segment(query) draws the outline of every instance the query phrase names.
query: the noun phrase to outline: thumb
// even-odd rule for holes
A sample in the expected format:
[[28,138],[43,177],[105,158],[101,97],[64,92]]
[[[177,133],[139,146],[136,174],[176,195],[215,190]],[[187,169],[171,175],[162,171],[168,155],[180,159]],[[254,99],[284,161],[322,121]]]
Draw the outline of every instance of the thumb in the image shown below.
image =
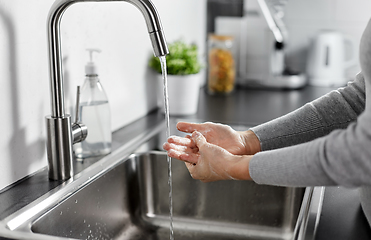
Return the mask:
[[200,148],[204,145],[206,144],[206,140],[204,136],[199,132],[198,131],[194,131],[192,134],[192,138],[193,140],[196,144],[198,148]]

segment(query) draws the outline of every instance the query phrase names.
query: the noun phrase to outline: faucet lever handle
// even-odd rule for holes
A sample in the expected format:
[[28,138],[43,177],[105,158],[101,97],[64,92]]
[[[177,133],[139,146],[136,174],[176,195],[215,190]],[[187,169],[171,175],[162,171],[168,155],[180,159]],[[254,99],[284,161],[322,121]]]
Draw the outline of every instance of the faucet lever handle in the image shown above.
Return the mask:
[[80,112],[80,86],[77,86],[76,101],[75,118],[75,122],[73,123],[78,123],[80,120],[79,116]]
[[80,86],[77,86],[76,102],[75,117],[75,121],[72,126],[72,131],[73,143],[81,142],[82,141],[86,139],[87,135],[87,128],[85,124],[81,123],[81,120],[79,116],[80,114],[81,109],[80,108]]

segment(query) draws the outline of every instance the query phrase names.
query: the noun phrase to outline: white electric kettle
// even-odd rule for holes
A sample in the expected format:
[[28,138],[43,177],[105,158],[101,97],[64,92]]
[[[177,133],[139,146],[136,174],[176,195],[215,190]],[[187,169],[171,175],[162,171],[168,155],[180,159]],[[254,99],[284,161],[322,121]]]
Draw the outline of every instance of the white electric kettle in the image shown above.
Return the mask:
[[[309,84],[316,86],[342,86],[346,84],[348,80],[345,75],[345,70],[350,67],[356,65],[355,51],[356,51],[354,42],[351,38],[347,37],[340,33],[335,31],[323,31],[316,36],[309,51],[307,66],[307,74],[309,78]],[[346,47],[350,47],[350,52],[352,53],[349,59],[346,59]]]

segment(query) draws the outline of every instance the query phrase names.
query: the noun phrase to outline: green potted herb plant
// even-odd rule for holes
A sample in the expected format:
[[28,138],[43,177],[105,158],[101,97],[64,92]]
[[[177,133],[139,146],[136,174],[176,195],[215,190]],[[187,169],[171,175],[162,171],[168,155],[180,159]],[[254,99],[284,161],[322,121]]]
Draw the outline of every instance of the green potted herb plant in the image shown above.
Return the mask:
[[[196,113],[198,104],[200,85],[202,78],[201,72],[202,66],[199,59],[198,48],[195,44],[187,44],[183,41],[179,40],[168,45],[170,54],[166,55],[166,60],[168,79],[169,109],[171,115],[187,115]],[[163,88],[163,79],[161,74],[162,72],[160,60],[156,57],[151,57],[149,61],[149,66],[159,74],[158,79],[158,98],[162,110],[164,101]]]

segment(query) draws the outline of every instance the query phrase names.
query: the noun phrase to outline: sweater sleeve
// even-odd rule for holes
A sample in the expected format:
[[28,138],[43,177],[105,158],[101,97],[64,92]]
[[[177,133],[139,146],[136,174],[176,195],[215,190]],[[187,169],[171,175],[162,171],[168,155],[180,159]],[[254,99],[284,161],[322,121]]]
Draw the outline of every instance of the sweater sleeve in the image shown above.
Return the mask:
[[256,134],[260,141],[262,150],[268,150],[290,146],[310,141],[317,138],[328,134],[335,129],[346,128],[352,122],[356,120],[358,116],[362,113],[365,107],[365,82],[362,74],[358,74],[355,80],[348,83],[347,87],[341,88],[331,92],[326,95],[303,106],[295,111],[281,117],[255,127],[250,129]]
[[332,92],[308,104],[294,112],[282,117],[259,126],[252,129],[260,139],[263,151],[255,155],[250,162],[250,175],[256,183],[286,186],[304,186],[327,185],[360,186],[371,185],[370,177],[368,173],[371,172],[371,129],[368,125],[371,121],[371,111],[365,110],[365,85],[362,75],[358,75],[355,81],[350,83],[347,87]]

